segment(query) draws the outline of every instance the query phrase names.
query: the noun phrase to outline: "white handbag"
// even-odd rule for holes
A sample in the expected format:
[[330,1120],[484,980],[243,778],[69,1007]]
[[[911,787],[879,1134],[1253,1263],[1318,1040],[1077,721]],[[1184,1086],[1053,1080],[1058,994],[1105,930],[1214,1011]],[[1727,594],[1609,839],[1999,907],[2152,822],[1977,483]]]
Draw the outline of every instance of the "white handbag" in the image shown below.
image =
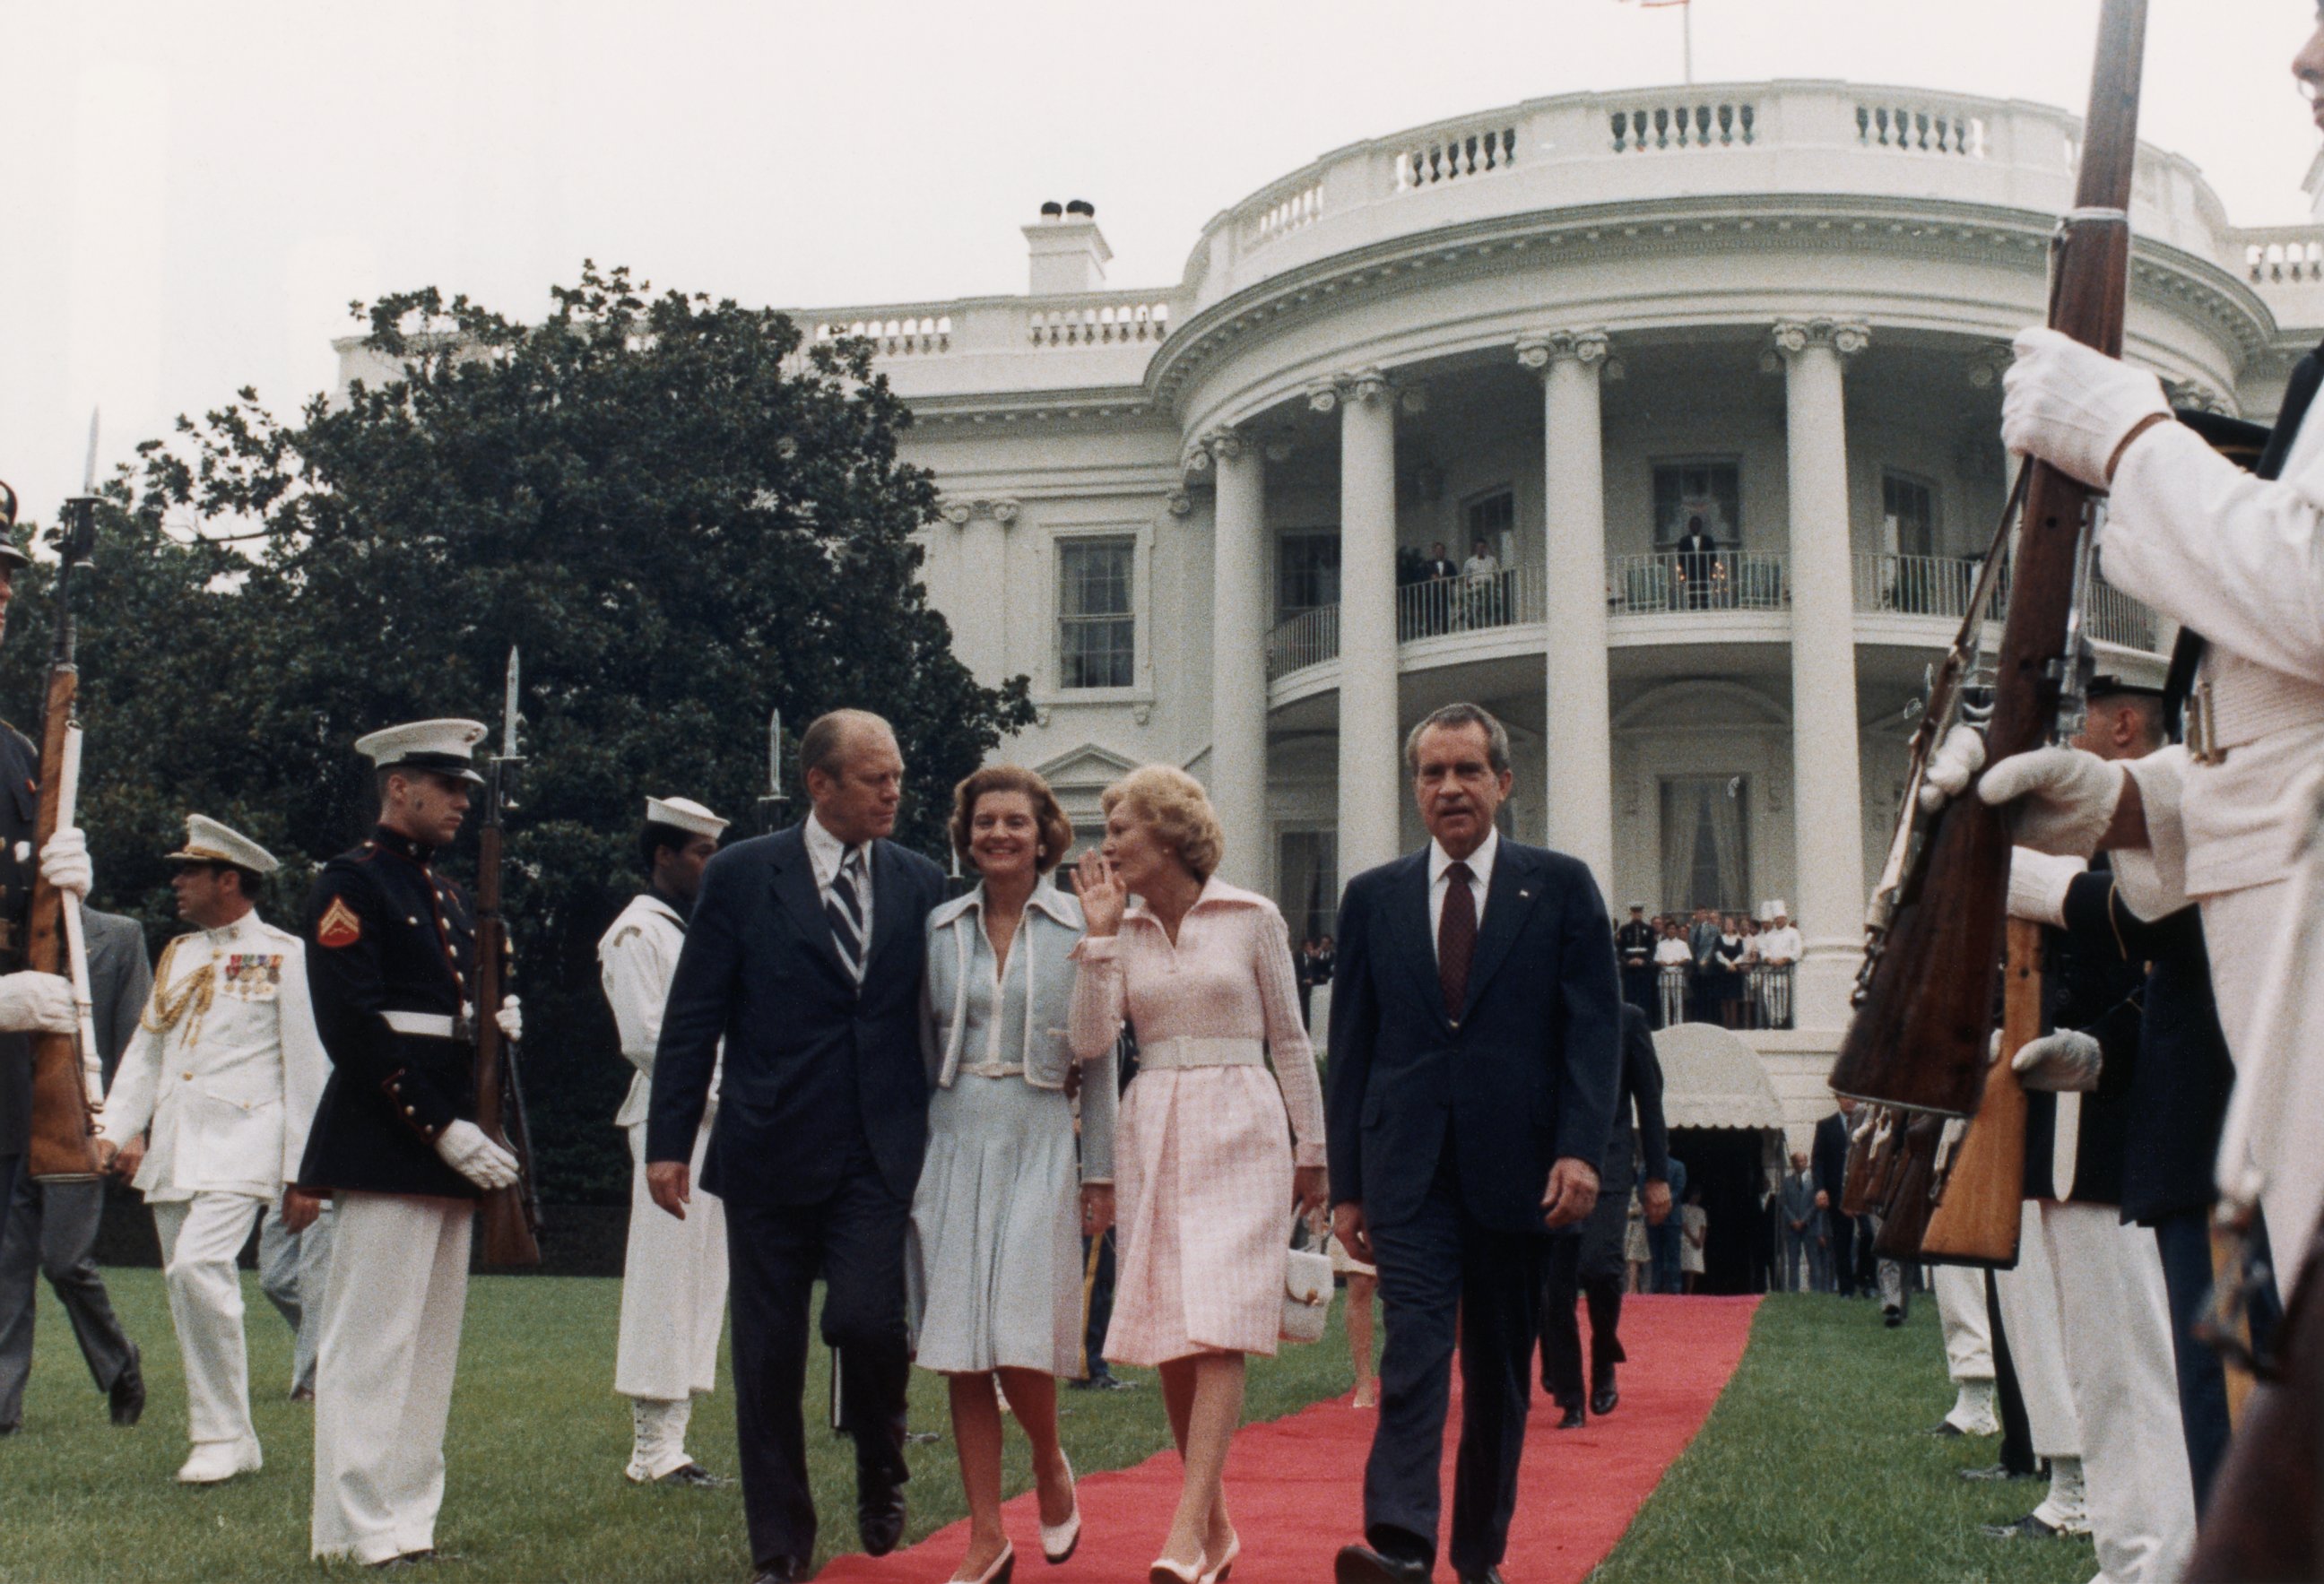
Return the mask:
[[1333,1269],[1328,1255],[1319,1251],[1287,1249],[1280,1340],[1294,1342],[1311,1342],[1320,1340],[1325,1329],[1335,1285]]

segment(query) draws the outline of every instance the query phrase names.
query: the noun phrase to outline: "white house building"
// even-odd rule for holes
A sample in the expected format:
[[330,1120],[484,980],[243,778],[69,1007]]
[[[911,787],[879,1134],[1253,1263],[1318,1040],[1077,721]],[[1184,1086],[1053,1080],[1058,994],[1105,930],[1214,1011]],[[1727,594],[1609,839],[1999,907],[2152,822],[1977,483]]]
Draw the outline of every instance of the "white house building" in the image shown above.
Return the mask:
[[[1821,1079],[1845,1017],[1868,885],[1886,845],[1926,668],[1960,623],[2007,488],[1997,410],[2009,336],[2044,313],[2050,241],[2071,199],[2080,122],[2047,106],[1819,80],[1562,95],[1344,146],[1231,205],[1204,227],[1176,283],[1111,288],[1106,242],[1085,204],[1027,224],[1028,295],[798,310],[811,336],[866,336],[916,418],[905,451],[936,474],[946,504],[927,539],[927,586],[981,679],[1029,675],[1039,720],[1001,752],[1047,775],[1087,834],[1104,785],[1144,760],[1185,765],[1207,783],[1230,833],[1225,874],[1277,897],[1295,930],[1325,931],[1339,881],[1422,839],[1398,759],[1404,732],[1434,705],[1471,698],[1507,721],[1517,746],[1510,829],[1584,858],[1615,906],[1745,907],[1782,896],[1808,936],[1794,1029],[1748,1036],[1795,1132],[1829,1108]],[[2239,229],[2190,161],[2141,148],[2127,346],[2186,402],[2265,419],[2294,359],[2324,331],[2324,228]],[[2159,682],[2174,633],[2150,611],[2100,585],[2089,617],[2104,669]],[[1445,581],[1410,581],[1436,544],[1464,566],[1480,540],[1486,558]],[[1680,553],[1691,524],[1716,548]]]

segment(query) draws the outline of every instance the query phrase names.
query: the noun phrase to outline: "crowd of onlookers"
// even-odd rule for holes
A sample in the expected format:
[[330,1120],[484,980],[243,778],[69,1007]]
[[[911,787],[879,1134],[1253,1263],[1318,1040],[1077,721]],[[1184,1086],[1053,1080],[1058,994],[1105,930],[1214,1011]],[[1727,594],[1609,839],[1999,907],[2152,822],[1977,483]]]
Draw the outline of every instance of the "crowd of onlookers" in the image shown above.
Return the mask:
[[1781,900],[1768,904],[1759,917],[1699,906],[1689,916],[1672,911],[1647,917],[1643,903],[1631,905],[1628,920],[1615,930],[1625,998],[1646,1012],[1655,1028],[1683,1022],[1712,1022],[1729,1028],[1784,1028],[1792,1026],[1792,972],[1803,951],[1803,941]]

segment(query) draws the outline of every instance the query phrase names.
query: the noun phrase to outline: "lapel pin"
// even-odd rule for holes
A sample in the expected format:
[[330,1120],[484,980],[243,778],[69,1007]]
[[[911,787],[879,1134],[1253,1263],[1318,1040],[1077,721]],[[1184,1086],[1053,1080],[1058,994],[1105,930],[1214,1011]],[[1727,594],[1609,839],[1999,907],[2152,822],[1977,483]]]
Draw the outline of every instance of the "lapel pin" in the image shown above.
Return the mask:
[[1520,899],[1529,899],[1531,896],[1530,889],[1520,889],[1519,893]]

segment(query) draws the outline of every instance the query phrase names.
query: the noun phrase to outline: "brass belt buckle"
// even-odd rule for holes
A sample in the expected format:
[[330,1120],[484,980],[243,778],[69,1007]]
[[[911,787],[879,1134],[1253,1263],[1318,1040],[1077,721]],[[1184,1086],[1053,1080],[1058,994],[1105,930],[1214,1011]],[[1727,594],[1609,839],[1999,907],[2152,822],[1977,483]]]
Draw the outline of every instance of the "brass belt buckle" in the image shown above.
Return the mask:
[[2190,759],[2197,763],[2211,767],[2224,763],[2227,751],[2218,747],[2216,712],[2209,682],[2202,681],[2196,684],[2190,691],[2187,707],[2186,737]]

